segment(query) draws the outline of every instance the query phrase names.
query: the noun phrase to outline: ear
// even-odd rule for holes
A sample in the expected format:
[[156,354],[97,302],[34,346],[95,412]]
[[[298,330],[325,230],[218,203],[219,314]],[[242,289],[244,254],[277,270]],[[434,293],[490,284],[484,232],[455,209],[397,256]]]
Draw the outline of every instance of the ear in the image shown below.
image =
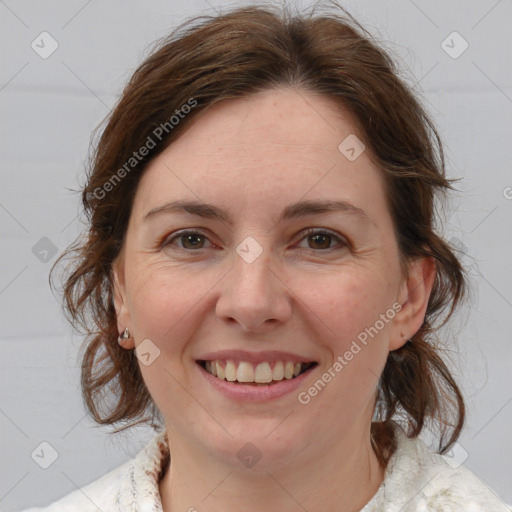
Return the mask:
[[398,301],[402,306],[400,310],[395,316],[392,326],[389,348],[390,351],[398,349],[406,343],[420,328],[424,321],[426,311],[436,275],[436,266],[433,258],[419,258],[408,263],[408,276],[402,283],[399,294]]
[[[124,262],[122,255],[119,255],[118,259],[112,264],[113,286],[114,304],[116,312],[118,333],[122,333],[127,326],[130,329],[131,316],[129,311],[125,285]],[[123,343],[123,348],[130,349],[135,348],[134,339],[132,336],[131,338]]]

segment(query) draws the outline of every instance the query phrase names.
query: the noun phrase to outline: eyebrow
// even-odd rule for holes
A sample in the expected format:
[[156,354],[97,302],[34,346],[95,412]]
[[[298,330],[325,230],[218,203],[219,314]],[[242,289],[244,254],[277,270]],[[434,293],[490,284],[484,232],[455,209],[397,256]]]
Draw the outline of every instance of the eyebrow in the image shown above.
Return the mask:
[[[338,211],[356,215],[366,221],[370,220],[365,211],[358,207],[346,201],[340,200],[304,200],[288,205],[282,212],[277,222],[302,217],[314,214],[318,214]],[[181,200],[177,200],[165,204],[151,210],[144,215],[143,220],[146,221],[162,214],[179,213],[185,212],[194,215],[210,219],[218,220],[231,225],[233,223],[231,218],[226,211],[212,204],[204,203],[199,201]]]

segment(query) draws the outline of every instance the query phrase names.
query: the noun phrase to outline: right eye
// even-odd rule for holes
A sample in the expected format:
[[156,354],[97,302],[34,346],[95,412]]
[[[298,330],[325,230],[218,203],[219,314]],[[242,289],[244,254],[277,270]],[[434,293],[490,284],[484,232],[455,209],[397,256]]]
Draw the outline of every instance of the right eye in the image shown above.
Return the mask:
[[178,242],[178,248],[183,250],[192,251],[205,248],[203,245],[204,240],[209,240],[202,232],[190,230],[180,231],[181,232],[176,233],[171,237],[166,238],[162,244],[162,247],[168,247],[174,245],[174,241],[178,240],[181,242],[181,246]]

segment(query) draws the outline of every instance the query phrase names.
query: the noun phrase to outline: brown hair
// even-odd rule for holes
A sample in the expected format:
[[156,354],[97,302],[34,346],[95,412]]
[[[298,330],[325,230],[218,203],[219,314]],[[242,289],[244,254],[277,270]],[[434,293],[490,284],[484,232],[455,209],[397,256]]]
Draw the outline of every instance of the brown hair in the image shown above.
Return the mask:
[[[201,16],[189,20],[164,39],[134,73],[109,117],[93,154],[81,198],[87,219],[87,236],[76,240],[59,259],[71,258],[72,267],[65,279],[64,298],[69,320],[87,334],[82,362],[82,388],[85,404],[97,424],[112,424],[132,420],[124,429],[145,421],[164,423],[143,381],[135,353],[119,347],[113,295],[112,265],[122,246],[137,186],[147,163],[178,138],[193,119],[213,105],[283,85],[317,93],[332,99],[353,115],[359,135],[385,179],[386,193],[403,263],[420,256],[434,259],[437,272],[423,325],[410,342],[390,353],[381,377],[371,430],[377,456],[384,467],[396,447],[390,423],[402,417],[410,437],[419,435],[429,419],[438,423],[440,453],[446,452],[459,436],[466,416],[462,394],[438,352],[434,332],[450,318],[466,291],[464,272],[452,249],[434,232],[434,200],[453,186],[445,176],[443,148],[437,131],[413,92],[399,76],[396,64],[365,29],[344,10],[319,16],[291,15],[286,8],[253,5],[213,17]],[[133,152],[150,145],[149,138],[156,144],[135,161]],[[447,443],[445,439],[449,428],[453,429]]]

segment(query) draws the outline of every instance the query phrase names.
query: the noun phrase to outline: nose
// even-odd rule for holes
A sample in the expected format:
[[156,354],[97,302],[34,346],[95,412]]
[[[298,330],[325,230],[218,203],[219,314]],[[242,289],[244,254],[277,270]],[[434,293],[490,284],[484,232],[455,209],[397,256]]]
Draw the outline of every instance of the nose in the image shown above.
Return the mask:
[[225,321],[239,324],[244,331],[263,331],[274,328],[284,322],[290,317],[292,308],[290,300],[291,298],[289,289],[283,280],[276,265],[271,265],[270,250],[266,248],[261,255],[251,262],[246,261],[236,253],[234,265],[221,282],[220,295],[216,304],[216,315]]

